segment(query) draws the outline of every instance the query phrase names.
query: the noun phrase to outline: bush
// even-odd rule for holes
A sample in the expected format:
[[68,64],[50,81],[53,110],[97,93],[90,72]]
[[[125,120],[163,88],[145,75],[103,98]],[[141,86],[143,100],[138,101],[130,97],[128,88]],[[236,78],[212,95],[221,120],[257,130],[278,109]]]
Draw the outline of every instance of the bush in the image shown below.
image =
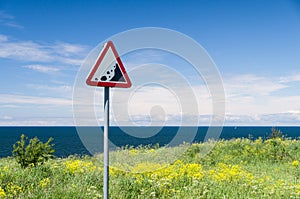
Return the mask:
[[273,128],[272,126],[271,133],[267,138],[269,139],[280,138],[284,138],[284,136],[282,132],[278,129],[277,130],[274,126]]
[[42,164],[46,161],[51,158],[53,158],[53,154],[55,150],[52,147],[55,145],[50,143],[53,141],[53,138],[49,138],[47,142],[45,143],[41,142],[37,137],[33,137],[35,138],[29,140],[29,144],[28,142],[28,138],[27,136],[26,138],[24,134],[22,134],[20,140],[20,141],[15,142],[17,143],[13,145],[13,149],[12,153],[13,157],[15,157],[17,162],[24,168],[28,167],[29,165],[34,166],[38,166],[36,165]]

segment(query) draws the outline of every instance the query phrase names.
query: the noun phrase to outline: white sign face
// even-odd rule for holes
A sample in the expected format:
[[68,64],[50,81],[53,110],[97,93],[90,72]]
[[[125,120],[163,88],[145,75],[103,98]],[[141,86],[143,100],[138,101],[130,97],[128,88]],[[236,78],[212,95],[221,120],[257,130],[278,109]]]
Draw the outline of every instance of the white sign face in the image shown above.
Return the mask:
[[97,70],[93,76],[92,79],[97,82],[102,81],[106,82],[107,81],[112,81],[112,80],[115,75],[115,71],[117,63],[111,48],[109,48],[105,56],[99,66]]

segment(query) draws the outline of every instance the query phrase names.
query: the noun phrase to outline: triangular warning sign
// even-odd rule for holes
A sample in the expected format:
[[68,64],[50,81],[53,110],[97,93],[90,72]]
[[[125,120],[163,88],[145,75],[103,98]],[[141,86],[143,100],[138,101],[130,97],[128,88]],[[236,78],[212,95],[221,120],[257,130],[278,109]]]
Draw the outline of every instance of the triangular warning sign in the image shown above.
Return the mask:
[[87,78],[86,83],[91,86],[108,87],[118,87],[127,88],[131,87],[131,82],[128,76],[121,60],[112,41],[108,41],[104,46],[97,59],[92,69]]

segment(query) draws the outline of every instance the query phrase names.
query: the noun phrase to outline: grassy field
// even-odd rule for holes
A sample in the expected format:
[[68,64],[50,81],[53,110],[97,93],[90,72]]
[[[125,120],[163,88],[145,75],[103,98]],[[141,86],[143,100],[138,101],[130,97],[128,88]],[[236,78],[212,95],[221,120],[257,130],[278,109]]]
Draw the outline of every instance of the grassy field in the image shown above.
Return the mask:
[[[248,139],[237,139],[226,141],[222,140],[217,142],[212,141],[200,144],[186,145],[173,148],[152,148],[146,147],[122,149],[111,153],[111,158],[113,165],[110,170],[110,198],[198,198],[300,198],[300,141],[276,138],[265,141],[259,139],[252,141]],[[72,157],[61,159],[53,159],[40,166],[23,169],[11,158],[0,158],[0,198],[102,198],[102,183],[103,171],[101,161],[102,155],[95,157]],[[171,164],[167,164],[174,151],[186,150],[184,154]],[[214,148],[207,155],[203,155],[206,150],[214,145]],[[126,164],[121,164],[116,160],[129,159]]]

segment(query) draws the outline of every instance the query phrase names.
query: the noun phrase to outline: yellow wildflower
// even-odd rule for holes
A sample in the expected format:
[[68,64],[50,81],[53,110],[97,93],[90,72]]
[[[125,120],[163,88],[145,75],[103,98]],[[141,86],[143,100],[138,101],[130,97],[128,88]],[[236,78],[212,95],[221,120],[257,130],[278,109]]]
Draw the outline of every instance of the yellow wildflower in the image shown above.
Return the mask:
[[130,149],[129,151],[129,155],[132,156],[133,156],[137,155],[138,151],[137,149]]
[[161,169],[163,166],[161,164],[149,162],[142,162],[144,163],[139,163],[135,165],[135,166],[131,168],[131,172],[134,173],[145,173]]
[[8,172],[10,168],[8,167],[10,166],[5,165],[7,166],[4,166],[3,170],[4,172]]
[[202,179],[204,175],[203,176],[202,166],[199,164],[195,164],[196,163],[192,164],[186,164],[182,166],[183,168],[183,170],[181,172],[182,175],[186,174],[187,177],[198,179]]
[[245,172],[240,166],[236,165],[227,165],[223,163],[219,163],[217,166],[216,170],[211,170],[208,172],[210,176],[213,180],[222,182],[223,181],[229,182],[233,181],[246,180],[251,180],[254,178],[252,174],[250,173]]
[[151,153],[155,152],[155,149],[150,149],[149,152]]
[[11,198],[14,198],[21,193],[22,193],[22,188],[19,186],[12,183],[9,183],[7,186],[7,191],[6,195]]
[[28,166],[30,167],[34,167],[36,165],[34,163],[30,163]]
[[299,166],[299,162],[300,161],[296,160],[291,163],[293,165],[291,166],[298,167]]
[[296,188],[296,193],[300,195],[300,184],[297,184],[295,188]]
[[49,178],[45,178],[40,181],[40,186],[43,188],[49,185],[50,183],[50,179]]
[[76,173],[92,172],[93,171],[97,168],[96,167],[92,162],[87,161],[87,162],[79,160],[69,160],[65,162],[64,163],[67,171],[73,174]]
[[0,198],[6,198],[6,194],[4,190],[4,188],[3,190],[0,186]]

